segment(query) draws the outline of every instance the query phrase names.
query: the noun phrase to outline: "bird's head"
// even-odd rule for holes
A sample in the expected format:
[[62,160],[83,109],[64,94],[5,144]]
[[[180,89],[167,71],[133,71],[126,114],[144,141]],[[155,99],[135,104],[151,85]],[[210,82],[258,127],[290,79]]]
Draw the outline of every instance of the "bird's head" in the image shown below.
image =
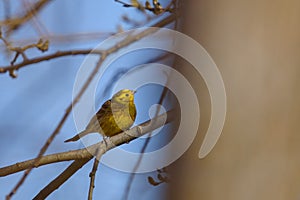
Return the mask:
[[112,101],[113,102],[123,104],[128,104],[129,102],[133,102],[134,100],[134,95],[136,91],[131,90],[127,89],[122,89],[124,90],[121,90],[114,95],[113,94]]

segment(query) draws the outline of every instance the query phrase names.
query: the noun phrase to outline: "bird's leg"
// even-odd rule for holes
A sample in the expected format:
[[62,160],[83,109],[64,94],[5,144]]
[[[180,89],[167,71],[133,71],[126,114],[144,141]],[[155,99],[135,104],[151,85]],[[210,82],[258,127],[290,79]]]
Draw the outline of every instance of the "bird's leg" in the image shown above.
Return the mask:
[[106,136],[102,135],[103,140],[105,144],[107,150],[108,147],[106,139]]

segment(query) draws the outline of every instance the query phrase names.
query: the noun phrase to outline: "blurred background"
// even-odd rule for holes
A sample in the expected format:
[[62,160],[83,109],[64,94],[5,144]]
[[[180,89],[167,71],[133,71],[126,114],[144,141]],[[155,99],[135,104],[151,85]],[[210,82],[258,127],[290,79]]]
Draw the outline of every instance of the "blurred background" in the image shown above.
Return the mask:
[[[185,0],[183,14],[184,18],[183,27],[183,32],[195,39],[207,50],[216,63],[223,77],[227,95],[227,115],[225,125],[221,137],[211,153],[201,161],[197,156],[206,130],[210,115],[209,98],[203,81],[198,81],[198,97],[200,97],[201,116],[200,129],[196,139],[188,151],[172,166],[171,199],[197,199],[214,200],[221,199],[248,200],[253,199],[260,200],[271,199],[282,200],[291,199],[296,200],[300,199],[300,161],[299,157],[300,147],[299,121],[300,117],[300,95],[299,91],[300,81],[300,11],[300,2],[295,0],[281,1],[259,0],[249,1],[227,0],[229,1]],[[191,78],[193,74],[189,67],[182,67]],[[200,79],[193,78],[195,83]]]

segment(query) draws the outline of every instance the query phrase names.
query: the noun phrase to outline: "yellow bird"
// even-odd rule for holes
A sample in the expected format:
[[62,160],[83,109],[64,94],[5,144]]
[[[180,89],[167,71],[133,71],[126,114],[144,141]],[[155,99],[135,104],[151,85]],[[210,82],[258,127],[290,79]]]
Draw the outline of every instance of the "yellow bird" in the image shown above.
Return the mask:
[[115,135],[121,132],[129,129],[133,124],[136,118],[136,107],[134,103],[134,95],[136,91],[134,91],[127,89],[123,89],[118,92],[109,100],[105,102],[99,110],[92,118],[84,131],[81,132],[69,139],[65,140],[65,142],[77,141],[82,137],[88,134],[97,132],[104,136],[110,137]]

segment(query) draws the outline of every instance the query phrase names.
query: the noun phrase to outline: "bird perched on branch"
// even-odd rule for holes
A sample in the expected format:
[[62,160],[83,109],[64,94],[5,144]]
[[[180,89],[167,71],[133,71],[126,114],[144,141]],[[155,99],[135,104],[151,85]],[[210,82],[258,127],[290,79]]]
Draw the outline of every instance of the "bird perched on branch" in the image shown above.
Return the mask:
[[98,111],[92,118],[86,128],[86,129],[69,139],[65,140],[65,142],[77,141],[82,137],[88,134],[98,132],[104,137],[110,137],[122,132],[130,128],[133,124],[136,118],[136,107],[134,103],[134,95],[136,91],[134,91],[127,89],[123,89],[116,93],[110,100],[106,101]]

